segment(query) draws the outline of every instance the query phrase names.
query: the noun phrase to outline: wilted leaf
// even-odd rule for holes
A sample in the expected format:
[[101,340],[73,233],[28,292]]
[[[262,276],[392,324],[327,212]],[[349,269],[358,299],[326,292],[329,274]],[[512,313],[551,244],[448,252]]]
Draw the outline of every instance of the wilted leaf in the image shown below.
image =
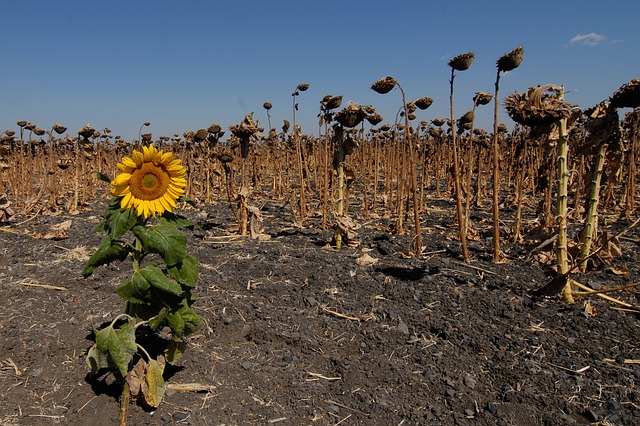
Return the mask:
[[160,356],[160,362],[151,359],[147,362],[142,358],[140,358],[133,369],[129,373],[126,379],[130,389],[130,393],[135,397],[144,399],[150,407],[157,408],[161,402],[165,392],[165,383],[163,378],[164,364],[164,358]]
[[630,272],[629,271],[627,267],[623,265],[620,269],[613,267],[609,268],[610,271],[615,275],[621,276],[626,275]]
[[366,254],[363,255],[356,259],[356,263],[361,266],[370,266],[376,264],[379,260],[379,259],[371,257],[370,255]]
[[147,362],[142,358],[140,358],[134,367],[127,376],[126,380],[129,385],[131,395],[137,396],[141,393],[144,381],[144,376]]
[[101,369],[109,368],[110,366],[108,361],[108,357],[106,353],[98,350],[95,343],[89,350],[86,357],[86,362],[90,369],[91,369],[91,373],[95,374]]
[[108,354],[109,359],[113,362],[123,376],[126,376],[129,369],[129,364],[137,350],[137,345],[135,339],[135,330],[132,318],[118,328],[114,328],[110,325],[96,332],[96,349],[104,354]]
[[70,229],[72,225],[72,220],[70,219],[51,226],[50,225],[50,229],[54,231],[66,231]]
[[168,363],[173,365],[177,363],[184,353],[186,349],[186,343],[181,340],[176,340],[172,339],[169,343],[165,352],[166,360]]
[[143,388],[144,396],[145,400],[149,406],[156,408],[160,405],[165,392],[165,383],[163,377],[163,370],[156,360],[150,359],[145,372],[145,386]]
[[622,254],[622,252],[620,244],[619,239],[615,237],[611,238],[606,230],[605,230],[596,242],[597,246],[602,248],[597,255],[600,259],[605,260],[610,260]]
[[591,317],[593,317],[597,315],[597,311],[595,307],[590,304],[589,300],[585,300],[584,303],[584,310],[587,315]]

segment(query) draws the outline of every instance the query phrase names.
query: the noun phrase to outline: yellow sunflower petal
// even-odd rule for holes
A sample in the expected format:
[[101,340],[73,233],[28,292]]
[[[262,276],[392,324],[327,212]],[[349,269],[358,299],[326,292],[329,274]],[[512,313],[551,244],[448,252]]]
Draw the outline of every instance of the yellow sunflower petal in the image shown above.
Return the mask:
[[171,212],[175,207],[175,201],[170,197],[164,196],[159,199],[159,201],[165,210]]
[[121,201],[121,208],[124,209],[128,209],[132,207],[133,205],[133,198],[131,193],[129,192],[125,194]]
[[122,196],[127,194],[131,192],[129,186],[125,185],[119,185],[121,186],[116,186],[111,189],[111,194],[115,196]]
[[161,214],[166,210],[160,200],[163,198],[158,199],[154,200],[155,210],[157,214]]
[[116,176],[116,178],[110,182],[114,186],[128,185],[131,178],[131,174],[129,173],[121,173],[120,175]]
[[127,157],[123,157],[122,162],[117,165],[120,170],[127,173],[131,173],[137,166],[136,164],[131,158]]
[[140,167],[142,165],[143,161],[143,154],[140,152],[136,150],[133,150],[132,155],[132,160],[135,162],[136,166],[136,167]]
[[167,152],[162,154],[160,160],[160,164],[166,165],[170,164],[173,159],[173,153],[171,152]]
[[143,161],[146,162],[152,162],[154,157],[156,153],[156,148],[152,145],[148,145],[150,146],[143,146]]

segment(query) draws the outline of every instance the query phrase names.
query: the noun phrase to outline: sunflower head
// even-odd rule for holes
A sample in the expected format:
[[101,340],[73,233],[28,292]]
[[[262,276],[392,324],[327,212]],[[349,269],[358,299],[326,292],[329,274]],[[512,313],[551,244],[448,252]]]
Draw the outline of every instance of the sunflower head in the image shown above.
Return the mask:
[[520,46],[515,49],[499,58],[497,62],[497,67],[499,71],[504,72],[511,71],[520,66],[523,60],[524,54],[524,50],[522,46]]
[[385,94],[389,92],[394,88],[397,83],[397,80],[390,76],[388,76],[379,80],[372,84],[371,89],[381,94]]
[[448,62],[448,65],[455,70],[459,71],[463,71],[468,69],[472,63],[475,58],[475,54],[471,52],[462,54],[455,57]]
[[186,180],[186,171],[180,160],[174,157],[173,153],[157,150],[153,145],[143,146],[143,152],[133,150],[132,158],[124,157],[117,166],[121,172],[111,183],[113,187],[111,192],[114,196],[122,197],[120,204],[122,209],[136,208],[138,216],[148,217],[156,214],[160,215],[166,211],[171,212],[176,206],[178,198],[185,194]]

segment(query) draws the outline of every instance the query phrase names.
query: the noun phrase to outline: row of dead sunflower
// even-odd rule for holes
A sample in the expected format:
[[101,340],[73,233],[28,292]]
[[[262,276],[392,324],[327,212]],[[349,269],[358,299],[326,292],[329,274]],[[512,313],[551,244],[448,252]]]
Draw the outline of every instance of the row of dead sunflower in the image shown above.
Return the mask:
[[[402,196],[407,174],[402,172],[402,153],[405,146],[398,136],[408,129],[418,154],[419,188],[417,192],[419,211],[426,211],[425,197],[432,192],[442,195],[442,182],[445,186],[444,193],[451,193],[455,183],[447,165],[452,163],[450,146],[451,126],[442,127],[447,121],[422,122],[414,130],[412,122],[415,118],[408,113],[409,128],[401,123],[371,128],[367,133],[362,127],[353,135],[359,146],[345,163],[347,174],[346,190],[361,191],[342,197],[325,197],[326,181],[333,182],[332,158],[324,153],[323,139],[301,134],[302,173],[308,176],[304,184],[313,202],[337,210],[337,205],[324,199],[343,199],[345,210],[349,210],[349,199],[363,200],[363,218],[381,207],[404,219],[407,213],[403,206],[413,198]],[[5,153],[19,161],[6,162],[2,181],[12,194],[21,194],[23,206],[37,207],[38,194],[47,195],[41,176],[46,176],[48,190],[57,192],[47,200],[56,206],[64,199],[73,208],[76,201],[81,206],[96,195],[91,183],[94,172],[114,167],[113,158],[128,144],[106,136],[109,132],[97,132],[89,128],[80,130],[87,136],[56,138],[44,143],[3,143],[10,148]],[[189,170],[189,193],[197,199],[210,203],[218,197],[237,197],[237,169],[242,155],[239,140],[231,138],[225,143],[212,144],[211,135],[217,133],[220,140],[222,133],[205,131],[205,139],[198,136],[201,131],[185,132],[182,137],[160,137],[155,142],[159,147],[176,146]],[[514,131],[511,135],[500,132],[504,156],[509,161],[503,161],[502,168],[506,174],[503,179],[511,189],[512,176],[515,183],[514,200],[521,203],[527,195],[544,199],[542,224],[552,227],[550,196],[553,186],[543,182],[554,182],[549,167],[544,167],[545,135],[535,141],[539,146],[523,150],[519,147],[525,136]],[[254,141],[255,154],[245,168],[252,177],[252,186],[261,190],[268,197],[281,198],[301,189],[295,186],[301,172],[294,167],[296,146],[287,130]],[[482,130],[468,131],[468,137],[461,137],[462,157],[482,160],[475,165],[470,161],[462,162],[463,182],[476,177],[476,205],[482,201],[485,187],[491,187],[482,178],[486,165],[486,148],[482,146],[488,134]],[[608,207],[618,199],[624,200],[627,214],[632,210],[633,196],[616,193],[616,179],[608,179],[605,193]],[[622,173],[632,169],[636,158],[634,153],[618,161]],[[624,179],[628,182],[626,194],[633,185],[632,174],[626,173]],[[63,173],[50,173],[56,158],[60,161],[58,167]],[[353,176],[359,183],[351,187],[349,176]],[[152,141],[151,133],[140,136],[146,141]],[[524,194],[517,195],[526,182],[528,189]],[[295,209],[298,218],[304,217],[299,213],[302,202]],[[520,233],[517,226],[513,233],[515,239]],[[465,142],[476,136],[474,144]],[[521,152],[530,156],[522,160]],[[333,130],[324,133],[329,136]],[[628,132],[628,139],[634,135]]]

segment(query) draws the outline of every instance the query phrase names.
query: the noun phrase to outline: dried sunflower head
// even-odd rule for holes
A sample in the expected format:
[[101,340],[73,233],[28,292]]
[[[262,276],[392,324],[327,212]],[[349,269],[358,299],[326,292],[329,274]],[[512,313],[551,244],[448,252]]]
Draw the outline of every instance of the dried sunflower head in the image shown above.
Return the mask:
[[486,105],[490,103],[493,98],[493,95],[489,93],[483,92],[477,92],[473,98],[474,104],[477,105]]
[[498,70],[503,72],[510,71],[518,67],[522,63],[524,55],[524,50],[522,46],[520,46],[515,49],[499,58],[497,62],[497,66]]
[[272,104],[269,102],[264,102],[263,104],[263,108],[267,110],[270,110],[272,108]]
[[448,65],[455,70],[459,71],[463,71],[468,69],[472,63],[475,58],[475,54],[471,52],[462,54],[455,57],[448,62]]
[[309,89],[309,83],[301,83],[297,85],[296,90],[301,91],[299,92],[303,92]]
[[586,153],[598,147],[603,144],[609,144],[614,146],[618,145],[619,141],[622,136],[619,117],[617,110],[611,104],[607,104],[603,102],[584,111],[584,115],[587,117],[584,126],[588,133],[588,135],[585,141],[585,145],[582,151]]
[[[57,134],[61,134],[67,131],[67,128],[58,123],[55,123],[52,127],[52,128]],[[106,128],[105,131],[107,130]]]
[[[201,141],[205,140],[207,138],[209,131],[208,133],[207,129],[200,129],[196,131],[193,136],[194,140],[198,142]],[[144,134],[143,136],[143,141],[144,139]]]
[[19,122],[18,120],[16,124],[20,127],[23,128],[26,126],[27,126],[28,122],[24,120],[20,120]]
[[253,113],[249,113],[251,114],[246,115],[240,124],[230,126],[230,130],[233,134],[235,136],[241,139],[245,139],[249,137],[258,132],[258,128],[253,121]]
[[474,118],[474,112],[471,110],[468,111],[458,119],[458,122],[464,124],[473,122]]
[[83,128],[78,131],[78,134],[84,138],[88,138],[92,136],[93,136],[94,130],[89,123],[83,127]]
[[372,84],[371,89],[381,94],[385,94],[389,92],[394,88],[397,83],[397,80],[390,76],[388,76],[383,78]]
[[369,123],[373,126],[377,125],[378,124],[383,121],[383,117],[379,114],[376,114],[372,115],[368,115],[366,118]]
[[340,107],[343,97],[340,95],[333,97],[333,96],[328,99],[325,105],[326,110],[331,110]]
[[446,121],[440,118],[436,118],[432,120],[432,124],[438,127],[440,127],[444,125]]
[[428,108],[432,105],[433,101],[433,99],[429,97],[422,97],[417,99],[412,102],[415,106],[421,110],[424,110]]
[[615,92],[614,92],[610,98],[610,103],[613,108],[635,108],[640,107],[640,79],[632,79],[631,81],[623,85]]
[[351,102],[350,105],[338,112],[335,116],[335,120],[344,127],[350,128],[354,127],[358,125],[367,117],[367,113],[365,112],[363,108]]
[[571,106],[558,98],[557,94],[561,87],[550,85],[543,85],[545,86],[532,87],[522,94],[515,93],[508,96],[504,103],[504,105],[510,117],[517,123],[531,127],[539,127],[548,126],[558,121],[563,118],[569,118],[571,115]]
[[207,129],[208,133],[217,134],[221,132],[221,126],[217,124],[213,124]]

